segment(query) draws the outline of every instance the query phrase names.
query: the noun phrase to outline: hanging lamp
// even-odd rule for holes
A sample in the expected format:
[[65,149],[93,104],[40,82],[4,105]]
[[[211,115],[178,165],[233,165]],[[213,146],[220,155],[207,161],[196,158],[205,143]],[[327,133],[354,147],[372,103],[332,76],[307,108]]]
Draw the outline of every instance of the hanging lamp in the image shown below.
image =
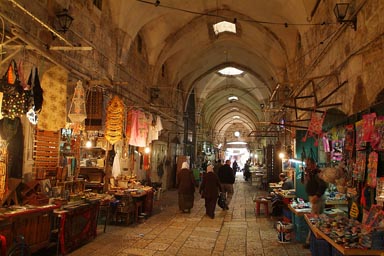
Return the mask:
[[75,89],[70,108],[68,116],[72,123],[82,123],[87,117],[85,103],[85,92],[81,81],[79,80]]

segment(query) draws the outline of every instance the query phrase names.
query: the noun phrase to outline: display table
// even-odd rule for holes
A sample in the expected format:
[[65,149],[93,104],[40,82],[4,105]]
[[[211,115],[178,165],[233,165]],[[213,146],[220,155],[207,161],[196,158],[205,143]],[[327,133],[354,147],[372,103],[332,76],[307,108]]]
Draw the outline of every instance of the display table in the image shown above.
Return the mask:
[[26,243],[32,253],[48,246],[50,242],[52,221],[54,217],[53,211],[59,207],[55,205],[47,205],[45,206],[38,206],[31,208],[20,207],[12,211],[7,210],[0,215],[0,234],[5,237],[7,245],[7,250],[12,247],[17,237],[23,236]]
[[97,220],[99,212],[100,200],[94,199],[96,200],[89,200],[85,203],[77,205],[66,205],[62,210],[54,211],[60,219],[59,241],[61,254],[65,255],[69,252],[85,244],[96,237],[97,233]]
[[118,217],[123,217],[124,223],[128,224],[132,216],[130,215],[134,215],[134,219],[137,223],[140,215],[144,212],[146,216],[151,216],[153,209],[153,198],[154,192],[152,187],[147,186],[140,189],[126,189],[110,190],[108,194],[114,195],[115,198],[121,202],[114,206],[112,210],[111,219],[114,222],[120,222]]
[[336,250],[343,255],[382,255],[384,254],[384,250],[359,249],[357,248],[346,248],[343,246],[337,243],[327,235],[320,230],[314,225],[312,223],[310,220],[311,216],[310,214],[305,214],[304,217],[309,227],[313,234],[316,239],[323,239],[329,243]]

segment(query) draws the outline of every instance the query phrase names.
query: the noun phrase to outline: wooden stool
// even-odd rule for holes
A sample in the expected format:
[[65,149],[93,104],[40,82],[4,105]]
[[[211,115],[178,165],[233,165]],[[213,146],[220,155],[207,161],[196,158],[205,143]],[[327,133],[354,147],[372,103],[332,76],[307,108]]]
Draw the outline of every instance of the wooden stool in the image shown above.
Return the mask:
[[258,199],[260,198],[256,199],[255,200],[255,209],[256,215],[260,215],[260,205],[264,205],[265,215],[268,216],[269,216],[269,210],[268,203],[269,205],[269,200],[263,199]]

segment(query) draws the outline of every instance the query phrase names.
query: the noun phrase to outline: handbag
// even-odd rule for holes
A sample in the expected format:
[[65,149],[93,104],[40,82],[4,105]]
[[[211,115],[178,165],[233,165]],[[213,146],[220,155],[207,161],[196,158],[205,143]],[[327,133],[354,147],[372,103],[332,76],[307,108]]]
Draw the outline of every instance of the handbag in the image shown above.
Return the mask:
[[224,193],[220,193],[218,199],[218,201],[217,202],[219,207],[223,209],[225,209],[227,207],[226,202],[226,197]]
[[1,108],[2,116],[7,118],[14,119],[17,117],[21,117],[22,115],[27,113],[30,107],[31,103],[31,91],[23,88],[20,81],[16,61],[12,60],[6,72],[1,80],[0,85],[0,90],[3,94],[2,104]]

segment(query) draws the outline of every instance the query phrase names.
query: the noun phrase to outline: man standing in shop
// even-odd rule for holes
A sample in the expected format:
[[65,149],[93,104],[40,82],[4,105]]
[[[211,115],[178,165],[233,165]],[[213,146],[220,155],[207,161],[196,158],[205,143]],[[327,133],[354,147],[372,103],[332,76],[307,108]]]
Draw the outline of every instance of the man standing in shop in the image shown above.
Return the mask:
[[[318,169],[315,160],[312,158],[308,158],[305,163],[306,163],[305,173],[304,174],[304,178],[305,190],[308,195],[309,202],[311,203],[311,213],[317,215],[322,213],[324,209],[324,194],[327,187],[327,183],[320,178],[318,174],[320,173],[320,169]],[[310,232],[307,237],[306,243],[303,247],[307,249],[308,247],[309,249]]]
[[233,185],[235,181],[235,175],[233,170],[230,166],[231,163],[230,160],[226,160],[224,165],[219,169],[218,174],[221,185],[222,190],[221,191],[225,194],[226,198],[226,210],[230,209],[229,208],[229,205],[231,201],[234,191]]

